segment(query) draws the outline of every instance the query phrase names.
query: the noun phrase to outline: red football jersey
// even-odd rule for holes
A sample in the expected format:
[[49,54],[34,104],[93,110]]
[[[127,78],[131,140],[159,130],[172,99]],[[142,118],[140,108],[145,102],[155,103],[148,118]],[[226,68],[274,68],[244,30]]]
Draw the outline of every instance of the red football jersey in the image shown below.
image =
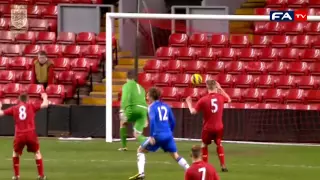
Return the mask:
[[185,174],[185,180],[219,180],[219,177],[216,171],[213,166],[203,161],[199,161],[201,162],[196,162],[192,164],[190,168],[189,167]]
[[23,133],[33,131],[35,130],[35,117],[36,113],[41,107],[41,105],[40,104],[32,105],[34,104],[20,102],[20,103],[5,110],[4,109],[4,114],[6,115],[13,116],[15,123],[15,133]]
[[196,111],[199,112],[203,112],[203,120],[204,118],[203,125],[203,130],[216,131],[223,129],[223,122],[222,118],[223,114],[224,104],[227,100],[224,96],[218,93],[210,93],[198,100],[198,101],[195,107]]

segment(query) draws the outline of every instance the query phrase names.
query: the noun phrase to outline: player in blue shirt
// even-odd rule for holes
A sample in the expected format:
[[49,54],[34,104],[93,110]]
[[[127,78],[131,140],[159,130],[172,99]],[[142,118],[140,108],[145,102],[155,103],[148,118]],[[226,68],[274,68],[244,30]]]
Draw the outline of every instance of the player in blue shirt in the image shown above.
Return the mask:
[[139,173],[134,176],[129,178],[131,180],[139,180],[145,178],[144,168],[145,164],[145,153],[150,152],[156,152],[160,147],[164,152],[168,152],[177,162],[181,167],[185,170],[190,167],[186,160],[177,154],[177,149],[173,135],[175,124],[175,118],[171,109],[166,103],[159,101],[161,95],[159,90],[156,88],[150,88],[147,94],[147,97],[150,103],[149,107],[150,133],[150,137],[138,148],[137,152],[137,157],[138,161],[137,164]]

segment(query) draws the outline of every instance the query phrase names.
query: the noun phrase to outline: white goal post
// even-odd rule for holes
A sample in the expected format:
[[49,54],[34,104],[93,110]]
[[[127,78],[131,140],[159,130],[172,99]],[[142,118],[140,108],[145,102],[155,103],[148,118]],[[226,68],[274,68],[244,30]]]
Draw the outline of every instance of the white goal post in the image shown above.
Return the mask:
[[[113,142],[112,132],[113,128],[112,127],[112,62],[113,64],[112,57],[112,43],[113,21],[115,19],[158,19],[181,20],[221,20],[244,21],[270,21],[270,15],[205,15],[191,14],[193,15],[187,14],[158,14],[136,13],[107,13],[106,16],[106,65],[105,69],[106,75],[106,117],[106,136],[105,138],[106,142]],[[308,16],[307,19],[309,21],[320,21],[320,16]]]

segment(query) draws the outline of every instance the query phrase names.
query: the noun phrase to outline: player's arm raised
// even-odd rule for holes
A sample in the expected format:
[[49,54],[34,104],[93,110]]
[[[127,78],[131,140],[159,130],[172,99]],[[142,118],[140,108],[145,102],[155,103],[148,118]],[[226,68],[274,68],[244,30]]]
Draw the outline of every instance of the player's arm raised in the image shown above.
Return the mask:
[[217,83],[216,81],[218,90],[220,93],[221,94],[226,98],[228,103],[232,102],[231,101],[231,98],[230,97],[224,90],[218,82]]
[[49,104],[48,97],[46,93],[42,93],[41,96],[43,100],[41,106],[40,104],[40,108],[47,108]]
[[3,111],[2,108],[2,103],[0,103],[0,117],[4,116],[5,115],[9,115],[10,116],[11,115],[12,117],[13,113],[13,106],[9,108],[7,108],[7,109]]
[[[188,107],[191,114],[197,114],[197,111],[194,107],[193,109],[192,103],[192,99],[190,96],[186,98],[186,102]],[[199,103],[198,101],[197,106]]]

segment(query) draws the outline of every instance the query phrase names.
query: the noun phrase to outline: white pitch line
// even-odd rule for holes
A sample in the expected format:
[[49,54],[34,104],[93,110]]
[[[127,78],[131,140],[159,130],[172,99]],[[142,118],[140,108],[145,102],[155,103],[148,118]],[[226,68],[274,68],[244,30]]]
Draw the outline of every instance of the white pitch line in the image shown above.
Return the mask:
[[[289,168],[295,168],[314,169],[320,169],[320,166],[304,165],[297,165],[279,164],[238,164],[232,163],[229,165],[234,166],[254,166],[259,167],[257,166],[264,167],[270,167]],[[136,163],[136,161],[122,160],[105,160],[107,159],[92,160],[66,159],[61,160],[55,159],[44,159],[44,161],[49,162],[65,162],[84,163],[91,162],[110,163]],[[146,161],[147,164],[166,164],[168,165],[177,164],[172,162],[166,161]],[[21,159],[24,161],[34,161],[34,159],[30,159],[26,158],[27,159]],[[12,159],[5,159],[8,161],[12,161]]]

